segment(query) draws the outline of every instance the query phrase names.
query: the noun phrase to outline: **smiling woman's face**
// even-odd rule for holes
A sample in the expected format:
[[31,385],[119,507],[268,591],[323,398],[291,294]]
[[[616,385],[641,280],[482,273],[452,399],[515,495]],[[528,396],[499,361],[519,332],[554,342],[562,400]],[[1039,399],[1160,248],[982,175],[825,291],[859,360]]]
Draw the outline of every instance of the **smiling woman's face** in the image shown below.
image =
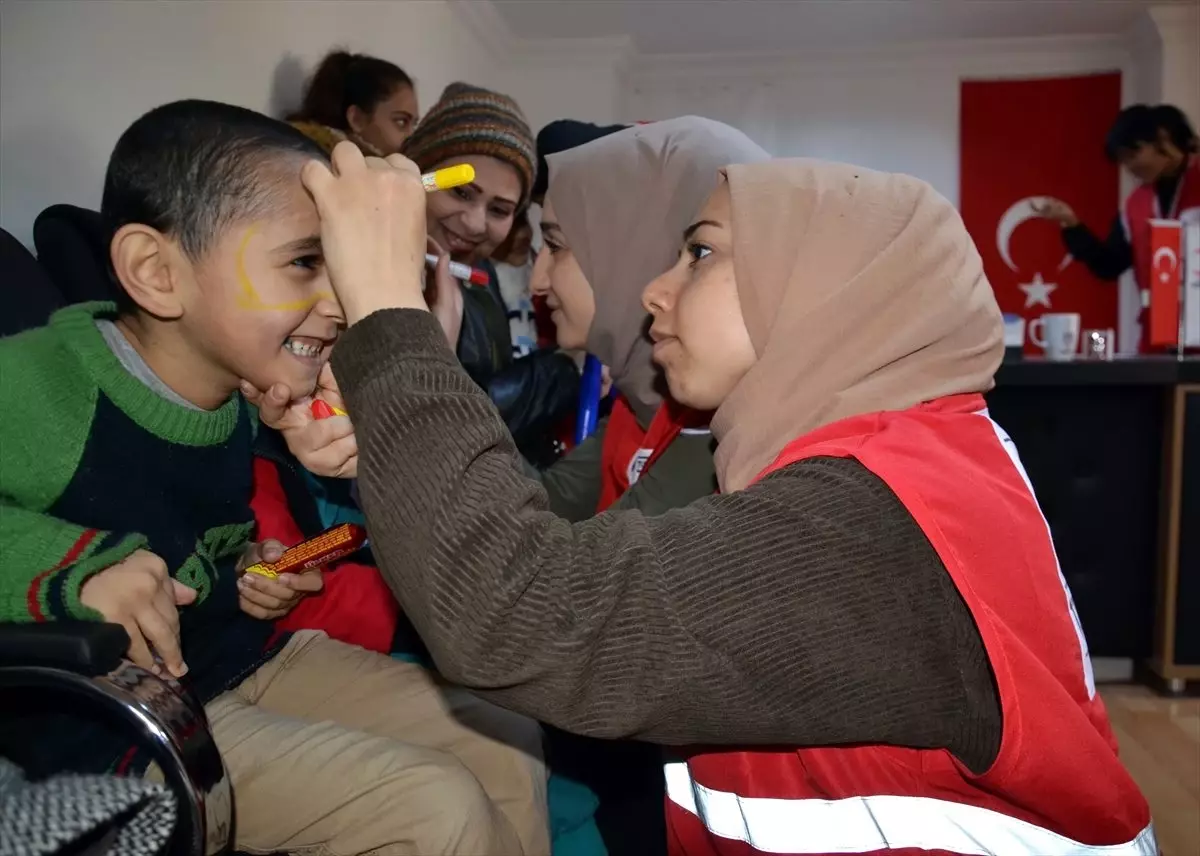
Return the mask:
[[648,285],[643,293],[643,305],[654,318],[650,337],[655,341],[654,360],[664,369],[673,399],[698,410],[716,410],[757,360],[742,314],[734,271],[730,191],[723,180],[684,235],[684,245],[676,264]]
[[427,195],[427,228],[429,236],[458,261],[469,262],[487,258],[507,237],[522,196],[521,179],[516,169],[509,164],[489,156],[473,155],[446,160],[436,165],[434,170],[461,164],[471,164],[475,171],[475,180],[470,184]]
[[396,87],[388,97],[374,106],[370,113],[352,105],[347,111],[346,120],[352,130],[385,155],[399,152],[405,140],[413,133],[418,117],[418,106],[416,94],[411,86],[403,85]]
[[596,310],[594,293],[555,218],[553,205],[547,200],[543,208],[541,224],[544,245],[536,258],[530,278],[530,287],[533,294],[544,297],[551,311],[559,347],[570,350],[581,350],[585,348]]

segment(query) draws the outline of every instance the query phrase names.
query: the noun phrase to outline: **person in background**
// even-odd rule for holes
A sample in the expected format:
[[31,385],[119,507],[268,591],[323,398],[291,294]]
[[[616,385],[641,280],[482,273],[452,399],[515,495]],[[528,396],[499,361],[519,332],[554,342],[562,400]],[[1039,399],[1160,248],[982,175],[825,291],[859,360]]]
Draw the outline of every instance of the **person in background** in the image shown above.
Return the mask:
[[562,348],[587,350],[609,366],[618,395],[611,417],[601,422],[596,433],[541,475],[553,511],[571,520],[582,520],[609,508],[637,508],[652,516],[687,504],[716,490],[708,416],[664,400],[662,372],[652,362],[652,344],[646,333],[648,316],[641,302],[641,289],[677,255],[679,234],[716,183],[720,165],[766,161],[770,156],[738,130],[706,118],[685,117],[617,130],[576,148],[548,155],[549,179],[542,214],[543,247],[534,266],[533,292],[546,297]]
[[450,83],[405,144],[403,152],[426,172],[467,162],[476,169],[473,183],[427,196],[427,227],[429,239],[450,253],[452,259],[487,269],[491,281],[487,287],[463,286],[463,318],[457,353],[469,375],[490,394],[526,459],[536,466],[550,463],[556,456],[554,425],[577,405],[580,374],[573,360],[565,354],[543,349],[515,359],[509,320],[490,258],[508,237],[518,214],[528,206],[536,168],[534,140],[518,104],[507,96],[465,83]]
[[[581,123],[551,123],[538,137],[539,145],[563,147],[548,154],[548,193],[544,193],[542,217],[543,241],[532,280],[535,294],[547,298],[561,348],[588,350],[612,368],[614,386],[620,390],[611,415],[600,423],[596,433],[540,475],[552,510],[570,520],[583,520],[609,508],[636,508],[651,516],[682,507],[717,490],[708,414],[696,414],[663,398],[663,374],[653,365],[642,287],[670,264],[678,252],[678,238],[718,179],[718,168],[728,163],[764,161],[770,156],[741,132],[712,120],[687,117],[629,128],[599,128]],[[655,829],[664,841],[662,754],[658,747],[637,741],[598,740],[546,726],[547,759],[553,770],[589,788],[600,800],[595,820],[611,854],[652,852],[646,833]],[[558,792],[551,788],[552,809]]]
[[507,239],[496,251],[493,259],[498,288],[508,316],[514,358],[524,356],[535,350],[538,344],[533,302],[529,282],[534,255],[533,246],[533,231],[526,208],[515,217],[513,226]]
[[416,127],[419,115],[417,97],[413,81],[407,73],[391,62],[367,55],[334,50],[324,57],[309,81],[300,109],[286,118],[292,124],[316,142],[328,153],[341,140],[350,139],[368,155],[382,156],[398,152]]
[[[380,569],[421,633],[444,675],[501,704],[574,732],[607,738],[635,736],[679,748],[665,771],[672,852],[686,856],[902,852],[1154,856],[1158,848],[1147,802],[1122,764],[1048,527],[1011,439],[988,416],[985,400],[1003,356],[1002,318],[978,253],[953,205],[922,181],[843,164],[791,159],[730,167],[683,235],[679,259],[643,291],[658,361],[676,401],[712,411],[721,493],[655,518],[631,509],[572,523],[548,511],[545,492],[521,472],[511,440],[486,396],[472,387],[427,309],[414,257],[424,244],[422,190],[415,165],[394,157],[395,175],[369,168],[352,146],[340,146],[330,167],[312,162],[303,174],[321,213],[322,237],[349,327],[332,354],[333,371],[354,417],[362,454],[360,488]],[[358,226],[368,211],[388,224],[366,235]]]
[[1061,225],[1064,245],[1074,258],[1084,263],[1093,274],[1102,280],[1115,280],[1132,266],[1138,287],[1145,293],[1150,283],[1150,221],[1158,218],[1173,219],[1200,216],[1200,140],[1182,111],[1171,105],[1152,106],[1141,104],[1122,109],[1104,142],[1107,156],[1128,171],[1140,184],[1128,197],[1113,222],[1106,238],[1100,239],[1080,220],[1070,206],[1053,199],[1034,209],[1041,215]]
[[570,150],[605,136],[624,130],[629,126],[621,124],[603,125],[568,119],[561,119],[549,123],[538,132],[536,140],[537,156],[537,173],[532,192],[532,200],[539,205],[543,204],[549,181],[547,158],[551,155]]

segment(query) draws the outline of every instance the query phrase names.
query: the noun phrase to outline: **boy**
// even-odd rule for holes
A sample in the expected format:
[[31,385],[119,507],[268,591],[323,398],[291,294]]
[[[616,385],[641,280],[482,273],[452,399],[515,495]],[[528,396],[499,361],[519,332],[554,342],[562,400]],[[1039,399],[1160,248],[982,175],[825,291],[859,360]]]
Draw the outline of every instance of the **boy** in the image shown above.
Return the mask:
[[[210,102],[182,101],[157,108],[136,121],[118,141],[108,167],[101,212],[112,229],[111,264],[124,293],[120,306],[87,304],[62,310],[44,327],[0,342],[0,390],[22,413],[0,424],[0,545],[0,621],[104,620],[125,625],[133,661],[178,678],[202,700],[234,787],[239,849],[340,854],[548,853],[544,784],[536,724],[467,696],[445,692],[421,669],[304,631],[278,639],[270,621],[320,585],[320,573],[268,581],[236,571],[279,546],[252,545],[251,478],[255,418],[237,391],[242,378],[265,388],[277,382],[311,393],[344,321],[322,263],[317,211],[298,178],[304,162],[325,155],[297,130],[248,110]],[[488,738],[458,720],[490,731]]]

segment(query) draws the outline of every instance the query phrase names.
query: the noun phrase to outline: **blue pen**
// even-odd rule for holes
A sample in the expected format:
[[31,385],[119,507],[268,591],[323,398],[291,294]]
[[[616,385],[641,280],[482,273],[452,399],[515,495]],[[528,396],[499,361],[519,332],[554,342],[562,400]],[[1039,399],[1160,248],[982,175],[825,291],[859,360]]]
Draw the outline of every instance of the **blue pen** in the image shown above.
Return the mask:
[[586,358],[583,370],[577,414],[575,433],[575,442],[577,446],[594,433],[597,425],[601,396],[603,366],[598,358],[589,354]]

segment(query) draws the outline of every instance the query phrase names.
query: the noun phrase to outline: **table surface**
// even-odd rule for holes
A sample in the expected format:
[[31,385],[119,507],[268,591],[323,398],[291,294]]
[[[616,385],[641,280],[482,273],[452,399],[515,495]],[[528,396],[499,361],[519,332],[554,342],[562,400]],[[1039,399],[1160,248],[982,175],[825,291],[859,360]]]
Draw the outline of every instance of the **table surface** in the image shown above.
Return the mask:
[[1055,362],[1040,358],[1024,357],[1010,362],[1007,358],[996,375],[997,387],[1028,386],[1171,386],[1179,384],[1200,384],[1200,357],[1190,357],[1180,360],[1174,356],[1144,356],[1117,357],[1110,361],[1086,360],[1077,359],[1070,362]]

